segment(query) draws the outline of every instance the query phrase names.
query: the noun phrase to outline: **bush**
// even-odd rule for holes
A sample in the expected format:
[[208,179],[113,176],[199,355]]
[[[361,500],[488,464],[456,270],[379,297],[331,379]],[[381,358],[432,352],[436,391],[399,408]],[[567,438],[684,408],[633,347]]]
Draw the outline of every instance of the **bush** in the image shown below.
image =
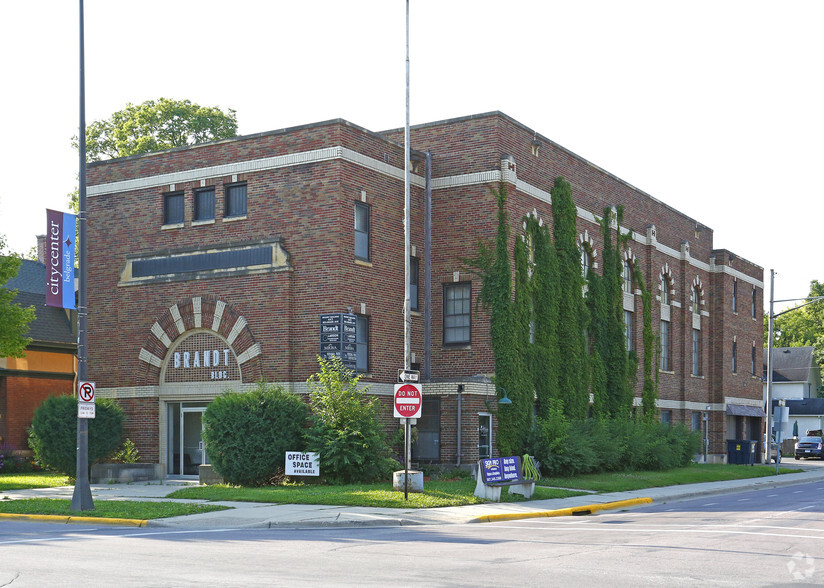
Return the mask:
[[549,419],[539,419],[527,439],[527,450],[540,461],[542,472],[549,476],[569,476],[607,471],[628,470],[662,470],[685,466],[700,449],[700,435],[681,426],[672,426],[663,424],[610,419],[594,419],[566,422],[557,415],[550,415]]
[[272,479],[282,474],[286,451],[304,451],[303,432],[309,410],[300,398],[288,392],[281,387],[260,382],[252,391],[241,393],[227,391],[210,403],[204,415],[203,439],[213,468],[229,483],[250,486],[266,485]]
[[370,482],[388,478],[399,465],[390,455],[390,447],[383,429],[378,419],[376,397],[366,398],[363,390],[359,390],[357,386],[359,379],[337,359],[329,361],[319,358],[320,372],[312,376],[308,381],[310,389],[311,427],[307,433],[307,446],[310,451],[319,452],[319,463],[322,476],[331,483],[347,483]]
[[[77,453],[77,399],[70,396],[51,396],[45,400],[35,412],[29,434],[29,445],[34,452],[36,461],[43,467],[64,473],[71,477],[76,477]],[[95,408],[95,419],[89,419],[88,432],[88,460],[89,466],[101,459],[108,457],[119,445],[122,433],[123,415],[121,408],[111,399],[98,399]]]

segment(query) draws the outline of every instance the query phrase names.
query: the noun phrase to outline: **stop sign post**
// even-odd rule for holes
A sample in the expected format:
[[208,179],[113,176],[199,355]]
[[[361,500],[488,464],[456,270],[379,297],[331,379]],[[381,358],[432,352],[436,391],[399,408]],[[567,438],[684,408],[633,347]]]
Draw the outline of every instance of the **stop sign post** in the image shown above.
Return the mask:
[[422,406],[422,397],[420,385],[411,383],[405,383],[401,384],[396,384],[394,390],[394,416],[397,418],[420,418]]

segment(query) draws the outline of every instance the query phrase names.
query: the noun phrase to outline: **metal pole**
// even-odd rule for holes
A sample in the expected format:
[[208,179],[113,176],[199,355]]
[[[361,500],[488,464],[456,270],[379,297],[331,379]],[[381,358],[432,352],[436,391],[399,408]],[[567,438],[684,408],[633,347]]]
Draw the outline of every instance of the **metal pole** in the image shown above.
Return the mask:
[[773,371],[772,361],[773,357],[774,317],[774,270],[770,269],[770,299],[768,321],[768,343],[767,366],[767,387],[766,418],[766,436],[765,465],[770,463],[771,455],[771,431],[772,425],[771,421],[772,405],[772,393]]
[[[404,370],[411,370],[411,319],[410,276],[411,233],[410,220],[410,132],[409,127],[410,97],[409,24],[409,0],[406,0],[406,77],[405,92],[406,98],[404,140],[404,264],[405,271],[404,284]],[[408,501],[411,429],[410,421],[407,417],[405,427],[405,465],[404,488],[404,499]]]
[[[79,0],[79,104],[79,205],[79,259],[78,326],[78,381],[86,381],[88,377],[87,320],[87,270],[86,255],[87,251],[86,194],[85,89],[84,42],[84,9],[83,0]],[[94,510],[94,505],[89,483],[88,470],[88,419],[78,417],[77,440],[76,480],[70,510],[75,511]]]

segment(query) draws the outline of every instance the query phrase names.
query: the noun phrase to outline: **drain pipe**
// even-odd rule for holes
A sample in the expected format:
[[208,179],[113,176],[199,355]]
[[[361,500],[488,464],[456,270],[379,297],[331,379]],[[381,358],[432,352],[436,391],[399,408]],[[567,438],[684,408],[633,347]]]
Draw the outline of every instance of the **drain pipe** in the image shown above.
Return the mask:
[[458,384],[457,412],[457,459],[456,466],[460,468],[462,460],[462,399],[464,388],[464,384]]
[[431,152],[427,150],[425,160],[425,210],[424,229],[425,233],[424,242],[424,365],[424,380],[429,381],[431,377],[431,321],[432,317],[431,298],[431,253],[432,231],[432,196],[431,185],[432,157]]

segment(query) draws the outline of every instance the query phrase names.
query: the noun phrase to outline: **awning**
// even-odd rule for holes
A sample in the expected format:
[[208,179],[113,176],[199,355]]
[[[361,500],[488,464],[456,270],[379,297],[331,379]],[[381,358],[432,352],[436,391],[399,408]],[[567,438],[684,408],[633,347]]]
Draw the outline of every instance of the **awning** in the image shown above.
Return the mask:
[[743,405],[737,404],[728,404],[726,408],[726,414],[735,416],[756,417],[763,418],[767,415],[762,408],[758,406]]

